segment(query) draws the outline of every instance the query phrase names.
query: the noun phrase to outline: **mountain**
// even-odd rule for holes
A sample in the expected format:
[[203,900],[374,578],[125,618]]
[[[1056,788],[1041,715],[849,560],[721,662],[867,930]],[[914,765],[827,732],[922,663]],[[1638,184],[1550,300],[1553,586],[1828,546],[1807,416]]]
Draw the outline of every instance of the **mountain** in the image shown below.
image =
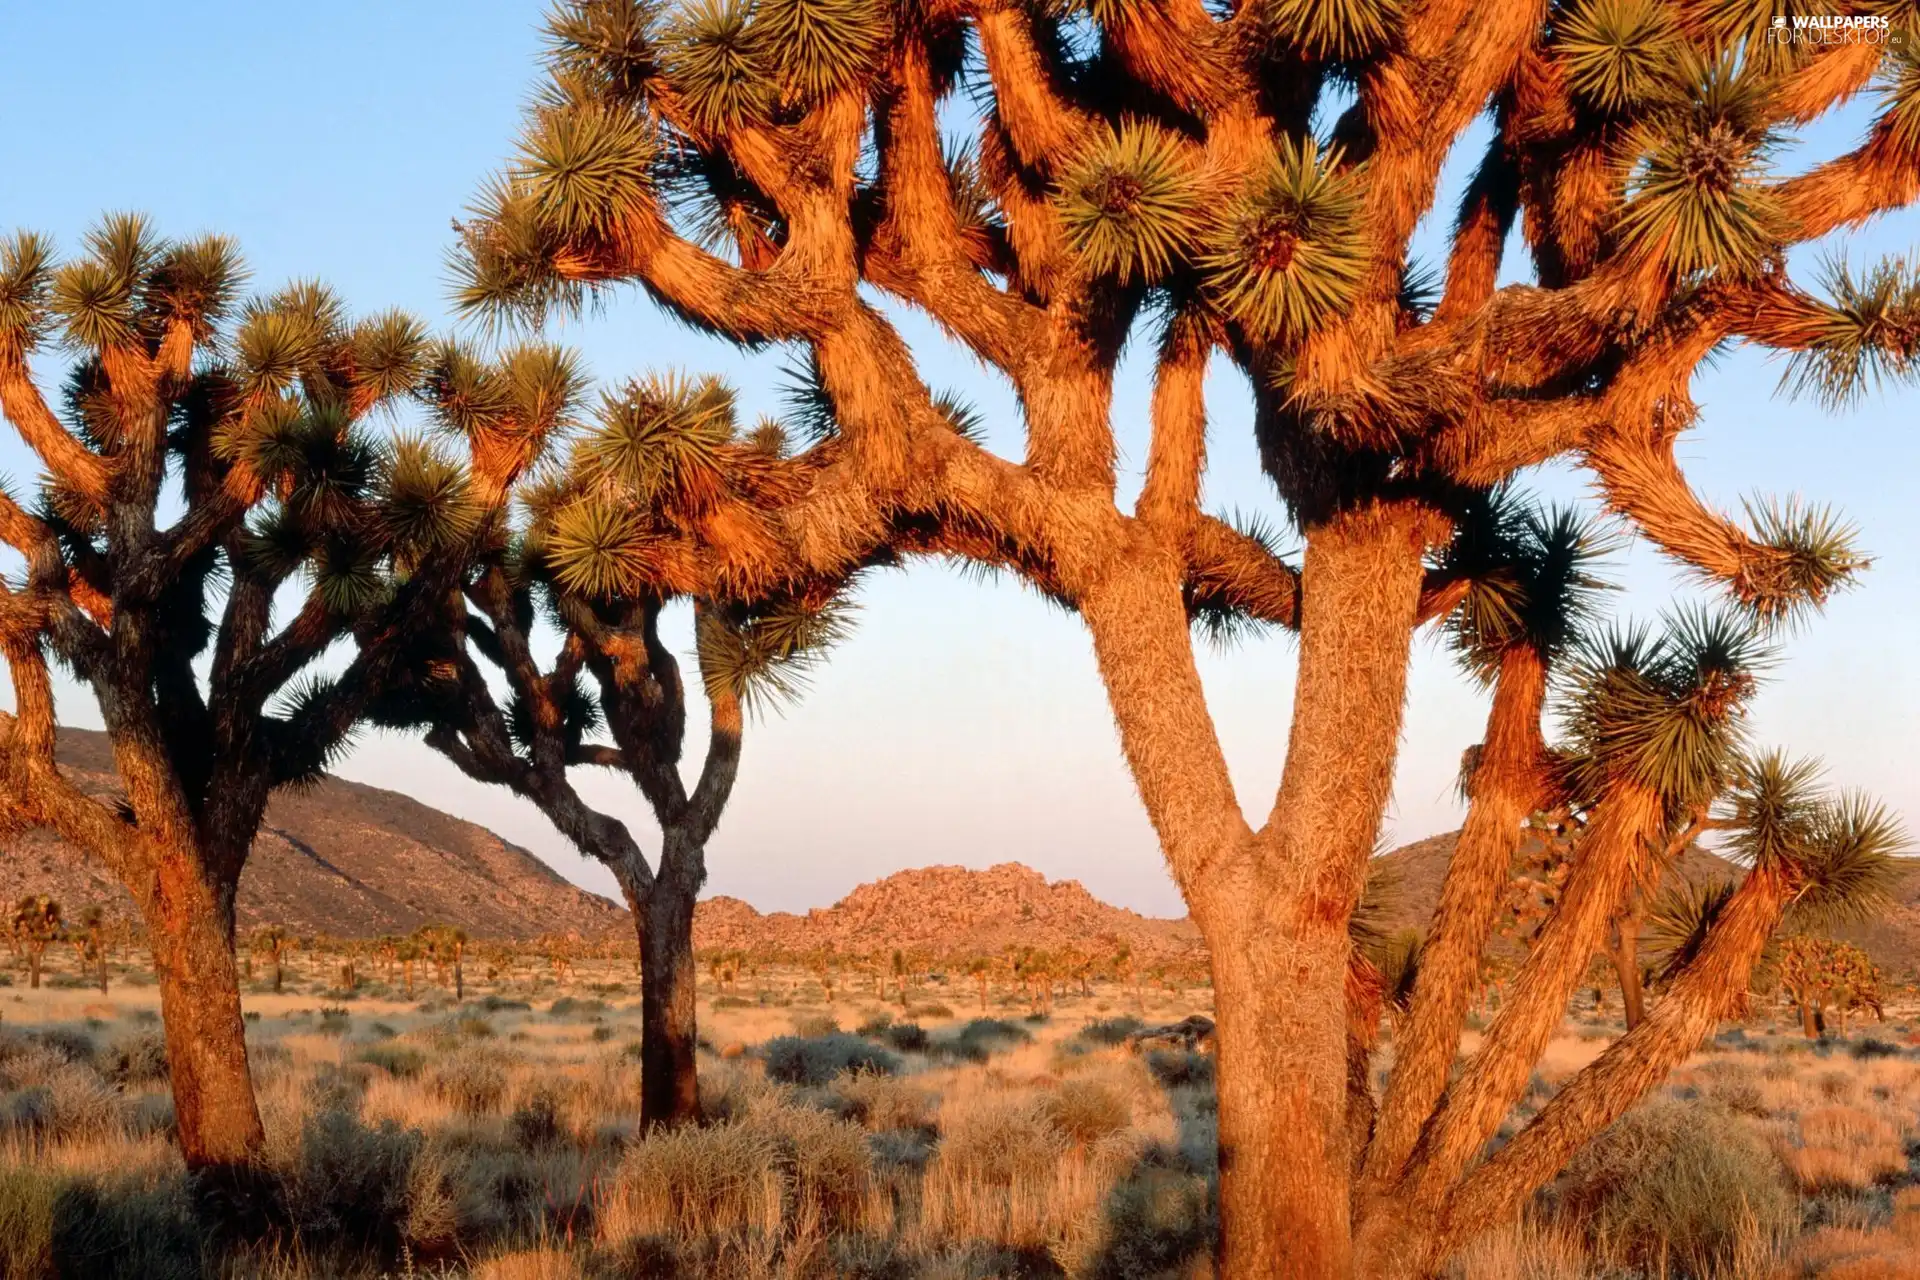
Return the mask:
[[857,888],[833,906],[800,915],[782,912],[763,914],[738,898],[716,897],[699,903],[693,930],[696,948],[723,950],[756,946],[794,952],[829,949],[852,953],[882,949],[921,949],[944,954],[997,952],[1009,942],[1050,950],[1073,946],[1096,952],[1124,941],[1140,959],[1196,958],[1205,954],[1197,928],[1187,919],[1156,919],[1100,902],[1077,881],[1052,881],[1020,863],[1003,863],[983,870],[941,865],[902,871]]
[[[532,854],[479,827],[403,795],[329,776],[311,787],[284,790],[273,798],[242,879],[237,906],[241,929],[272,921],[297,931],[362,936],[409,932],[425,923],[454,923],[476,937],[525,937],[551,932],[596,936],[627,926],[623,908],[567,882]],[[27,893],[51,893],[69,912],[92,902],[131,914],[133,904],[111,875],[79,850],[44,829],[0,840],[0,901],[10,902]],[[56,746],[60,763],[90,794],[110,796],[120,790],[106,736],[96,732],[62,729]]]

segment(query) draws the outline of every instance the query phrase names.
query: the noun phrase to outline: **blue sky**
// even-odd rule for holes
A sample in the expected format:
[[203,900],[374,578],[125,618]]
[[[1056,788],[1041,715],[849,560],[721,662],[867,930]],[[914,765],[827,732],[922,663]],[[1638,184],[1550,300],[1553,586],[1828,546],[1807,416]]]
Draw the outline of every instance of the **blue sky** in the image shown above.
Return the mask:
[[[0,4],[0,45],[11,52],[0,104],[0,227],[42,229],[70,247],[103,210],[142,209],[168,234],[222,231],[238,237],[262,289],[299,276],[326,279],[362,312],[396,305],[448,326],[443,262],[452,218],[510,147],[536,66],[540,6],[521,0],[420,0],[294,5],[222,2],[48,4]],[[709,892],[738,894],[766,910],[824,905],[860,882],[905,866],[1019,860],[1150,914],[1181,910],[1121,758],[1085,636],[1077,622],[1012,583],[981,584],[930,564],[870,581],[857,630],[798,707],[750,729],[740,786],[710,853]],[[1754,715],[1757,738],[1825,758],[1833,781],[1872,789],[1920,826],[1920,681],[1912,659],[1920,622],[1920,435],[1915,391],[1890,390],[1841,415],[1773,397],[1778,365],[1743,351],[1704,371],[1695,387],[1705,420],[1680,446],[1698,489],[1725,508],[1751,493],[1798,494],[1842,508],[1877,561],[1861,586],[1792,637]],[[1385,838],[1397,843],[1458,825],[1451,785],[1460,751],[1478,739],[1485,705],[1429,637],[1417,642],[1402,757]],[[1284,757],[1295,653],[1276,637],[1200,659],[1214,713],[1248,813],[1266,814]],[[736,382],[746,415],[778,410],[778,357],[746,357],[670,323],[635,295],[553,335],[580,348],[596,376],[611,381],[665,366],[718,371]],[[464,780],[413,741],[370,734],[341,771],[488,824],[585,884],[611,890],[611,878],[573,852],[528,806]],[[1274,512],[1251,446],[1244,384],[1221,366],[1211,378],[1211,505]],[[1006,388],[911,315],[900,319],[932,383],[961,390],[989,413],[995,448],[1018,452],[1018,426]],[[1620,556],[1620,611],[1647,618],[1692,586],[1643,544]],[[1116,397],[1124,467],[1142,465],[1148,369],[1129,358]],[[1903,213],[1837,246],[1858,260],[1920,244],[1920,219]],[[1800,158],[1844,149],[1866,119],[1857,109],[1818,128]],[[651,836],[642,804],[604,779],[589,794]],[[1561,468],[1532,478],[1542,494],[1584,500],[1585,478]],[[0,441],[0,472],[27,479],[35,466],[8,433]],[[71,689],[61,711],[73,723],[98,723]]]

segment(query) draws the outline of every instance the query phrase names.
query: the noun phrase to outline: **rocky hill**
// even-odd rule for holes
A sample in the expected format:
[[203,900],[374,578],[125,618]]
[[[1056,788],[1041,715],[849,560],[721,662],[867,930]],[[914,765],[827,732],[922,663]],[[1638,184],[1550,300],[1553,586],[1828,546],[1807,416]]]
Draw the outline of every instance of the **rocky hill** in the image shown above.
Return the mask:
[[[408,932],[425,923],[454,923],[476,937],[523,937],[546,932],[573,932],[592,937],[626,925],[625,910],[566,881],[532,854],[479,827],[396,793],[330,777],[309,788],[283,791],[273,799],[242,880],[237,908],[242,929],[270,921],[296,930],[362,936]],[[112,877],[80,851],[43,829],[0,841],[0,900],[11,901],[26,893],[50,893],[70,910],[92,902],[130,913],[133,905]],[[106,738],[99,733],[62,729],[57,746],[61,763],[90,793],[110,795],[119,787]]]
[[696,948],[722,950],[753,947],[799,952],[821,949],[860,952],[891,948],[924,949],[937,953],[996,952],[1009,943],[1054,950],[1071,945],[1094,951],[1125,941],[1140,958],[1196,957],[1203,952],[1197,928],[1188,919],[1155,919],[1101,902],[1076,881],[1052,881],[1020,863],[1004,863],[983,870],[941,865],[903,871],[859,887],[835,905],[801,915],[779,912],[764,915],[737,898],[717,897],[699,903],[694,926]]

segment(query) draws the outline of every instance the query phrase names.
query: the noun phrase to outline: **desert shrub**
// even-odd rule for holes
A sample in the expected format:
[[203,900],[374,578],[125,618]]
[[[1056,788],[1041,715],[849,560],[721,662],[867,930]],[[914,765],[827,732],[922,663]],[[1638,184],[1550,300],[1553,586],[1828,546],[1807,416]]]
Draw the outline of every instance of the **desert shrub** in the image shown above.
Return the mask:
[[1677,1267],[1690,1276],[1714,1275],[1733,1264],[1744,1241],[1756,1235],[1763,1239],[1784,1233],[1796,1213],[1774,1152],[1740,1120],[1718,1106],[1658,1100],[1625,1115],[1574,1157],[1556,1188],[1562,1215],[1585,1229],[1598,1251],[1620,1262],[1659,1271]]
[[735,1009],[757,1007],[757,1002],[741,997],[730,995],[722,995],[713,999],[711,1006],[714,1010]]
[[887,1028],[880,1037],[894,1049],[904,1052],[924,1052],[930,1044],[930,1038],[925,1029],[916,1023],[907,1022],[895,1024]]
[[169,1072],[164,1035],[156,1030],[141,1030],[121,1038],[109,1046],[102,1057],[102,1075],[111,1083],[125,1087],[146,1084],[166,1079]]
[[821,1221],[837,1229],[852,1221],[862,1206],[872,1167],[872,1156],[865,1131],[858,1125],[810,1108],[767,1105],[750,1111],[746,1124],[765,1131],[773,1138],[776,1167],[785,1184],[796,1219]]
[[43,1170],[0,1168],[0,1276],[7,1280],[46,1280],[68,1276],[102,1280],[196,1280],[207,1272],[198,1230],[192,1220],[182,1186],[176,1183],[147,1186],[129,1182],[100,1186]]
[[961,1027],[951,1038],[933,1042],[929,1047],[939,1055],[974,1062],[985,1062],[995,1052],[1032,1041],[1032,1034],[1019,1024],[996,1018],[982,1017],[972,1019]]
[[665,1234],[695,1237],[738,1231],[771,1234],[778,1226],[784,1190],[777,1170],[778,1146],[772,1133],[738,1121],[703,1128],[690,1126],[653,1132],[630,1147],[617,1170],[601,1213],[602,1236],[614,1241]]
[[174,1105],[170,1093],[139,1095],[128,1102],[123,1119],[125,1130],[133,1139],[152,1136],[171,1137],[176,1121]]
[[612,1027],[605,1025],[594,1026],[589,1038],[596,1043],[604,1043],[610,1041],[616,1033]]
[[30,1132],[49,1139],[97,1135],[115,1128],[121,1119],[119,1098],[91,1067],[70,1059],[57,1051],[41,1046],[8,1060],[0,1070],[0,1088],[12,1091],[0,1096],[0,1124],[15,1131]]
[[1068,1140],[1081,1145],[1090,1145],[1129,1128],[1132,1122],[1131,1108],[1126,1100],[1104,1084],[1090,1080],[1072,1080],[1064,1083],[1057,1089],[1042,1096],[1040,1103],[1043,1114]]
[[821,1038],[838,1034],[841,1030],[836,1020],[830,1015],[818,1014],[796,1016],[793,1021],[795,1035],[810,1038]]
[[350,1013],[346,1008],[337,1006],[328,1006],[321,1009],[319,1025],[315,1029],[320,1035],[345,1036],[351,1029]]
[[359,1061],[380,1069],[397,1078],[410,1079],[419,1077],[427,1065],[427,1054],[415,1046],[387,1042],[363,1046],[355,1055]]
[[1128,1015],[1122,1015],[1117,1017],[1097,1019],[1086,1024],[1075,1034],[1075,1038],[1089,1044],[1108,1046],[1123,1044],[1135,1033],[1141,1030],[1144,1025],[1139,1019]]
[[545,1089],[536,1089],[508,1116],[508,1133],[515,1145],[528,1149],[539,1149],[556,1144],[562,1135],[559,1113],[559,1101],[552,1091]]
[[890,1012],[883,1010],[869,1013],[855,1028],[856,1034],[871,1038],[881,1038],[893,1023],[893,1017]]
[[1184,1087],[1212,1089],[1215,1079],[1215,1061],[1210,1055],[1189,1050],[1152,1050],[1146,1056],[1146,1065],[1156,1080],[1169,1089]]
[[926,1125],[931,1100],[926,1091],[910,1081],[870,1072],[857,1072],[837,1078],[834,1087],[842,1113],[873,1131],[916,1129]]
[[58,1054],[70,1062],[82,1064],[93,1064],[97,1051],[96,1043],[90,1035],[76,1028],[54,1026],[31,1032],[31,1038],[42,1047]]
[[370,1128],[346,1110],[326,1109],[312,1112],[303,1124],[296,1163],[286,1180],[286,1203],[298,1229],[305,1235],[391,1253],[399,1243],[408,1205],[407,1192],[414,1163],[424,1142],[419,1131],[401,1128],[390,1119]]
[[1092,1280],[1130,1280],[1134,1277],[1188,1274],[1193,1261],[1211,1251],[1215,1227],[1207,1184],[1202,1178],[1149,1167],[1118,1183],[1109,1194],[1103,1210],[1104,1224],[1101,1241],[1085,1274]]
[[917,1128],[878,1131],[869,1134],[868,1141],[875,1166],[883,1169],[896,1168],[917,1171],[924,1168],[931,1156],[933,1148],[926,1130]]
[[561,997],[552,1002],[548,1010],[549,1015],[555,1017],[572,1017],[585,1018],[603,1015],[608,1007],[604,1000],[592,998]]
[[907,1011],[908,1016],[916,1018],[939,1019],[946,1019],[954,1016],[954,1010],[945,1004],[935,1002],[912,1005]]
[[841,1073],[858,1071],[887,1075],[897,1074],[901,1066],[900,1059],[891,1052],[857,1036],[837,1033],[813,1037],[797,1036],[779,1037],[766,1043],[760,1050],[769,1078],[783,1083],[818,1086],[826,1084]]
[[491,1112],[497,1108],[505,1094],[508,1081],[502,1065],[495,1059],[474,1053],[463,1053],[452,1056],[435,1066],[430,1077],[430,1086],[435,1094],[461,1114],[475,1116]]
[[1854,1058],[1862,1060],[1900,1056],[1903,1051],[1899,1045],[1872,1037],[1866,1037],[1852,1044],[1848,1050]]
[[490,994],[476,1002],[478,1008],[487,1013],[512,1012],[531,1012],[531,1006],[528,1002],[506,998],[495,994]]

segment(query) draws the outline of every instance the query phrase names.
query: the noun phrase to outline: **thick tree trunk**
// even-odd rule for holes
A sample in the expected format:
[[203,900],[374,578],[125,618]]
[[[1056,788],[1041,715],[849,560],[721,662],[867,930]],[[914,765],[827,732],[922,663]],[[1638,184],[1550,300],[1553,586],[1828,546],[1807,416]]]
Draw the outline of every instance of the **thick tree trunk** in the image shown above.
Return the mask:
[[244,1174],[257,1162],[265,1137],[251,1084],[234,949],[233,887],[213,884],[196,857],[180,851],[163,856],[145,912],[161,1001],[178,1139],[187,1167],[216,1174]]
[[29,963],[30,989],[37,990],[41,987],[42,965],[42,954],[36,950],[30,950],[28,955]]
[[642,1122],[644,1127],[681,1125],[700,1121],[696,1052],[697,1048],[696,971],[691,940],[695,893],[665,877],[656,883],[648,903],[640,940],[643,956],[642,1001]]
[[1324,1280],[1351,1275],[1348,1192],[1351,1168],[1347,980],[1351,947],[1347,932],[1391,784],[1428,525],[1415,509],[1377,507],[1339,515],[1311,529],[1305,559],[1300,664],[1286,770],[1266,830],[1255,839],[1241,815],[1200,687],[1175,569],[1142,547],[1080,598],[1130,766],[1169,864],[1208,942],[1216,994],[1221,1186],[1220,1275]]

